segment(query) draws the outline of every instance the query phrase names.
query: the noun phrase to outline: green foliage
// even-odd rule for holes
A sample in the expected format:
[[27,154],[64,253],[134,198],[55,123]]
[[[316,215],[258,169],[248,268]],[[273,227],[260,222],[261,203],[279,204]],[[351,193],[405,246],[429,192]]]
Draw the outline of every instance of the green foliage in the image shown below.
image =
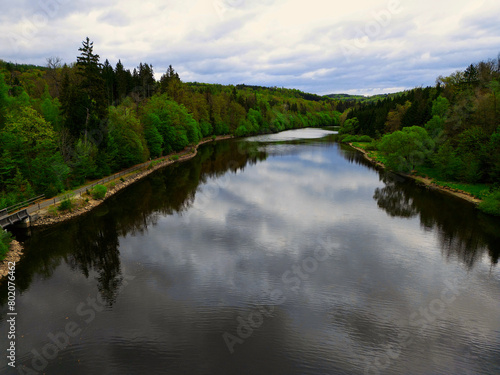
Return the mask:
[[473,127],[461,133],[458,138],[457,153],[461,158],[463,162],[463,168],[460,177],[463,181],[473,183],[481,180],[485,169],[486,160],[488,157],[488,151],[489,137],[484,131],[484,130],[478,127]]
[[402,131],[397,131],[391,134],[385,135],[378,144],[379,150],[385,153],[387,157],[388,165],[391,169],[402,172],[410,172],[417,165],[423,164],[434,148],[434,143],[427,133],[425,129],[417,126],[404,128]]
[[140,122],[132,110],[122,105],[119,107],[110,107],[109,112],[108,139],[108,153],[113,162],[113,170],[123,169],[145,161],[149,156],[149,152]]
[[92,143],[81,139],[79,139],[76,144],[73,159],[71,164],[72,168],[72,177],[73,185],[76,186],[84,184],[86,180],[92,178],[96,177],[97,170],[96,159],[98,151],[96,146]]
[[437,116],[442,119],[447,119],[450,108],[450,103],[448,99],[442,96],[439,96],[434,100],[432,104],[432,108],[431,112],[432,116]]
[[13,238],[12,239],[12,234],[8,232],[1,228],[0,229],[0,260],[6,259],[5,258],[6,254],[8,253],[10,244]]
[[431,120],[430,120],[425,124],[425,128],[430,136],[435,140],[441,137],[444,129],[445,121],[440,116],[436,115],[434,115]]
[[373,140],[370,136],[364,135],[345,135],[340,138],[342,143],[361,142],[368,143],[373,141]]
[[339,130],[339,134],[343,135],[344,134],[356,134],[359,128],[359,121],[355,116],[354,118],[348,119],[346,120]]
[[92,190],[91,189],[91,194],[93,198],[94,199],[99,200],[104,198],[107,192],[107,190],[106,186],[97,184],[99,185],[94,186]]
[[490,138],[487,148],[488,160],[487,158],[488,166],[488,170],[491,181],[499,183],[500,181],[500,126],[496,131]]
[[[368,98],[339,95],[333,99],[291,89],[241,85],[235,86],[183,82],[171,66],[159,82],[155,82],[152,66],[141,62],[133,74],[119,60],[114,70],[106,59],[103,66],[88,37],[79,50],[76,65],[43,69],[35,66],[17,65],[14,73],[0,76],[0,206],[9,205],[41,193],[51,196],[67,188],[153,158],[182,150],[206,137],[227,134],[241,136],[279,131],[294,128],[340,125],[339,138],[347,142],[367,142],[374,138],[383,140],[363,144],[370,154],[399,170],[407,171],[427,161],[439,175],[450,180],[493,183],[500,181],[500,75],[500,67],[496,61],[471,66],[464,71],[439,79],[439,86],[414,89],[399,93]],[[381,136],[394,130],[393,137]],[[378,143],[382,152],[372,150]]]
[[49,215],[53,217],[57,217],[58,215],[58,207],[57,207],[53,205],[51,206],[49,206],[48,211]]
[[438,152],[433,155],[432,158],[433,164],[440,174],[445,180],[456,180],[459,176],[459,174],[463,167],[463,162],[457,155],[454,149],[449,141],[442,144],[439,148]]
[[179,155],[174,155],[170,157],[170,160],[175,161],[179,160]]
[[74,206],[74,203],[70,196],[66,196],[64,200],[62,200],[60,204],[57,207],[58,211],[71,211]]
[[484,199],[479,205],[479,209],[484,212],[492,215],[499,216],[500,216],[500,191],[496,191]]
[[155,127],[163,140],[162,148],[165,155],[173,151],[179,151],[183,149],[190,143],[198,143],[201,139],[203,135],[199,125],[192,115],[188,113],[185,107],[173,101],[166,95],[166,94],[153,96],[149,102],[145,105],[143,120],[145,123]]

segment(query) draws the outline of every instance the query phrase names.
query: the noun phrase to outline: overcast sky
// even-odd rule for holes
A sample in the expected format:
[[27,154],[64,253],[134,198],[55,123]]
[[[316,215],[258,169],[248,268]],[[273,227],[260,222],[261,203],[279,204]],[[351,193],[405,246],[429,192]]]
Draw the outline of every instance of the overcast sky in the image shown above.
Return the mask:
[[81,42],[88,36],[94,42],[95,52],[115,66],[119,58],[127,68],[133,68],[141,62],[152,64],[158,79],[171,63],[183,80],[227,84],[249,84],[295,88],[318,94],[336,93],[367,94],[393,92],[417,86],[435,85],[436,76],[449,74],[474,62],[496,57],[500,51],[500,2],[496,0],[477,1],[463,0],[386,0],[159,0],[80,0],[0,0],[2,4],[0,18],[0,60],[45,65],[45,58],[58,55],[67,63],[75,62]]

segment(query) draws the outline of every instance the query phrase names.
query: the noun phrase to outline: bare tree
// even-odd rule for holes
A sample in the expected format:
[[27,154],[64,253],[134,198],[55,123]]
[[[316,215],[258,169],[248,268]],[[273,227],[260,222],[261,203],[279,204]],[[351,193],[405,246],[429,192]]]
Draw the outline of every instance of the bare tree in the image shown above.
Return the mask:
[[62,59],[59,57],[55,57],[53,56],[46,59],[47,63],[48,70],[46,75],[49,79],[53,81],[55,89],[55,96],[59,96],[60,90],[60,78],[58,74],[58,70],[62,67]]

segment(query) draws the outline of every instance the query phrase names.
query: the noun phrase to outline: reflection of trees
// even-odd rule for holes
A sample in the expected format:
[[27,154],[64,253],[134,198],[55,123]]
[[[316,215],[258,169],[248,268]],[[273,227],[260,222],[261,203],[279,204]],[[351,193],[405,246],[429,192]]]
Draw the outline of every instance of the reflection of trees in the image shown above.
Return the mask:
[[385,188],[377,188],[373,197],[377,202],[378,206],[386,211],[390,216],[395,217],[399,216],[400,217],[409,218],[418,214],[418,212],[412,198],[404,193],[396,186],[395,182],[387,182]]
[[468,266],[472,267],[475,261],[481,257],[484,252],[488,252],[493,263],[497,263],[500,253],[500,221],[496,218],[485,215],[479,212],[473,205],[442,193],[417,186],[413,181],[405,180],[386,173],[381,173],[381,180],[387,185],[383,188],[375,190],[374,198],[379,207],[385,210],[390,216],[408,218],[419,214],[421,225],[426,229],[433,229],[437,231],[443,254],[447,257],[456,256]]
[[104,300],[111,304],[115,299],[117,289],[121,283],[122,279],[118,246],[118,238],[115,221],[114,217],[101,216],[94,219],[90,217],[86,220],[77,224],[78,228],[74,241],[73,252],[69,258],[68,262],[72,269],[78,269],[88,278],[91,269],[98,273],[98,288]]
[[154,225],[160,216],[186,211],[193,204],[200,185],[204,184],[209,178],[222,176],[226,173],[242,170],[249,164],[254,164],[261,160],[265,159],[266,155],[260,152],[254,153],[246,153],[244,149],[238,148],[237,142],[229,141],[208,144],[200,147],[197,157],[185,162],[175,164],[154,173],[145,179],[128,187],[112,198],[108,202],[112,216],[117,218],[116,222],[118,233],[122,236],[128,233],[141,233],[147,230],[148,225]]
[[198,187],[212,177],[219,177],[228,172],[236,172],[242,170],[249,164],[254,164],[266,158],[266,154],[255,150],[249,150],[244,147],[238,147],[238,142],[228,141],[208,144],[201,147],[196,157],[188,161],[175,164],[154,173],[145,179],[124,189],[88,214],[43,230],[34,229],[31,237],[25,242],[26,256],[16,269],[16,283],[21,291],[26,290],[36,274],[49,278],[64,259],[72,269],[79,270],[88,278],[92,272],[97,273],[98,287],[103,299],[112,304],[122,280],[119,252],[119,236],[146,232],[149,225],[155,225],[160,216],[185,211],[193,204]]

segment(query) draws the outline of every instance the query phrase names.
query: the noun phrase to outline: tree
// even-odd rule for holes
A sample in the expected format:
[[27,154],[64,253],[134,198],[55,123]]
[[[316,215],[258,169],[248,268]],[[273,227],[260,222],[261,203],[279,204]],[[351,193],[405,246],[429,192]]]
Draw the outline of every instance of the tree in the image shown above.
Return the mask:
[[359,122],[357,117],[355,117],[345,121],[343,125],[339,130],[339,134],[356,134],[359,128]]
[[404,105],[397,104],[395,110],[389,112],[387,116],[387,120],[385,124],[385,131],[391,133],[401,128],[401,123],[403,118],[412,104],[410,101],[406,101]]
[[102,76],[104,81],[106,92],[107,101],[108,105],[113,105],[115,100],[115,84],[116,79],[114,70],[107,59],[106,60],[102,67]]
[[149,158],[149,153],[141,125],[134,112],[123,104],[118,107],[110,107],[109,112],[109,124],[108,143],[109,153],[113,161],[114,169],[122,169],[143,162]]
[[47,71],[46,75],[49,81],[52,82],[53,88],[54,88],[53,93],[57,98],[60,93],[60,76],[59,72],[62,66],[62,59],[59,57],[50,57],[46,59],[48,71]]
[[101,120],[105,118],[107,113],[107,106],[105,84],[101,74],[102,67],[99,61],[99,55],[93,53],[93,44],[87,36],[80,49],[81,55],[77,57],[77,73],[82,77],[79,87],[80,91],[84,94],[81,103],[85,107],[86,113],[85,118],[79,119],[79,124],[77,124],[77,131],[82,132],[86,138],[88,131],[97,128]]
[[467,182],[474,183],[480,180],[483,176],[488,157],[488,151],[487,147],[489,143],[489,138],[482,128],[476,127],[471,127],[460,134],[458,137],[457,153],[463,162],[463,168],[461,171],[461,179]]
[[24,107],[18,112],[9,115],[4,129],[0,134],[0,143],[5,152],[1,155],[2,173],[2,179],[8,184],[13,172],[19,173],[31,183],[37,193],[56,193],[64,188],[64,183],[68,174],[68,170],[57,147],[57,136],[52,126],[40,114],[30,107]]
[[156,83],[155,79],[152,65],[144,64],[140,63],[138,72],[138,76],[140,81],[140,85],[142,89],[142,94],[145,99],[151,97],[154,91]]
[[9,109],[11,100],[10,99],[8,94],[9,90],[9,86],[6,84],[4,76],[0,71],[0,129],[1,129],[5,121],[5,116],[6,116]]
[[434,143],[424,128],[417,126],[413,126],[384,136],[379,143],[379,149],[387,155],[387,164],[392,169],[403,172],[409,172],[414,169],[417,165],[423,164],[434,148]]
[[450,102],[445,97],[441,96],[439,96],[433,101],[432,108],[431,112],[432,116],[438,116],[442,119],[445,120],[447,119],[450,108]]
[[461,160],[457,155],[455,150],[452,146],[450,141],[447,141],[439,147],[438,152],[432,156],[432,160],[435,167],[439,172],[442,177],[446,180],[454,180],[458,178],[460,171],[463,168],[463,164]]
[[161,127],[161,122],[159,118],[156,114],[152,113],[147,113],[144,118],[144,134],[150,153],[151,157],[156,157],[161,156],[162,152],[163,140],[162,136],[158,130],[158,127]]
[[130,71],[129,70],[127,75],[127,73],[124,69],[123,65],[120,59],[117,64],[115,69],[116,85],[116,96],[119,101],[123,100],[126,96],[128,92],[128,87],[129,83],[128,83],[131,77],[129,77],[130,73]]

